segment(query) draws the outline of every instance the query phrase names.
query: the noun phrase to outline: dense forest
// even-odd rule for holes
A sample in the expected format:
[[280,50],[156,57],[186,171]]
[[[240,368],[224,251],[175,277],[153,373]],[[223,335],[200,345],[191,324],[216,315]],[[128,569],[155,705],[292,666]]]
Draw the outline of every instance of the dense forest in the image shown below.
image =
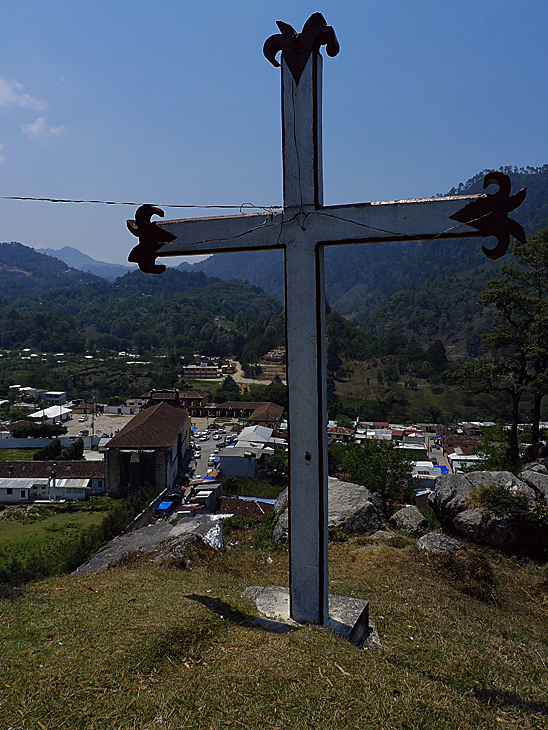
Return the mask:
[[[31,347],[50,352],[116,351],[134,349],[140,353],[167,346],[172,350],[184,348],[210,356],[242,355],[248,336],[253,339],[255,331],[272,333],[270,322],[273,317],[275,332],[279,327],[277,317],[281,311],[280,302],[262,292],[258,287],[239,281],[223,281],[200,272],[191,273],[168,269],[162,277],[150,277],[136,270],[112,282],[69,268],[62,262],[17,243],[0,244],[0,346],[4,349]],[[251,345],[249,359],[255,356]]]

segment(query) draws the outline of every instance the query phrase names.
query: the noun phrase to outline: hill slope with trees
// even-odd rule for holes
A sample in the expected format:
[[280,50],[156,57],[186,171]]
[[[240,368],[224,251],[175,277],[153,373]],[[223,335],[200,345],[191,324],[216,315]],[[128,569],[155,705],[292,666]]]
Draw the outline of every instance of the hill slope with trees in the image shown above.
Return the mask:
[[[481,267],[492,277],[501,265],[487,259],[481,251],[481,245],[478,239],[453,240],[328,247],[325,254],[326,272],[326,294],[330,305],[361,323],[386,297],[414,286],[419,286],[440,276],[452,276]],[[238,278],[252,282],[271,295],[283,301],[283,254],[278,251],[266,252],[219,254],[195,265],[181,264],[179,268],[189,271],[199,270],[224,279]],[[527,197],[522,205],[511,216],[523,225],[527,235],[534,235],[548,225],[548,165],[535,168],[504,167],[500,169],[510,176],[513,192],[527,185]],[[483,193],[482,184],[485,170],[448,191],[446,195]]]

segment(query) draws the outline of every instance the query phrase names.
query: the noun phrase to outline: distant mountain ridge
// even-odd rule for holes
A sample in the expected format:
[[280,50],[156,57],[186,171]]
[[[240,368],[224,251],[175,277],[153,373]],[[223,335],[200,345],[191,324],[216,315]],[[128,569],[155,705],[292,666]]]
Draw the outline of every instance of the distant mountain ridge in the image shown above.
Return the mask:
[[135,270],[135,266],[115,264],[99,261],[96,260],[75,248],[65,245],[62,249],[56,250],[49,248],[35,248],[36,251],[61,260],[67,263],[70,267],[99,276],[113,282],[117,278],[124,275],[129,272]]

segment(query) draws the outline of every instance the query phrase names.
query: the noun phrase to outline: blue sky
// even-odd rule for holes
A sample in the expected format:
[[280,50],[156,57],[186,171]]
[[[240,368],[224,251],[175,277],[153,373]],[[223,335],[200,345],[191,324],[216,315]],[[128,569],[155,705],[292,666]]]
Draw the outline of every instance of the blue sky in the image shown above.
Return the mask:
[[[246,202],[267,206],[281,204],[280,73],[262,57],[263,40],[277,31],[275,20],[283,20],[299,30],[312,12],[320,11],[335,29],[341,46],[340,55],[324,62],[324,192],[326,204],[424,197],[444,192],[484,169],[502,165],[537,166],[548,162],[548,43],[548,3],[544,0],[412,0],[269,1],[181,2],[51,0],[4,0],[0,9],[0,195],[135,201],[160,204],[239,205]],[[0,200],[0,241],[17,241],[35,248],[73,246],[99,260],[123,264],[136,241],[126,230],[125,219],[134,217],[134,207]],[[200,215],[206,211],[179,211],[165,207],[166,218]]]

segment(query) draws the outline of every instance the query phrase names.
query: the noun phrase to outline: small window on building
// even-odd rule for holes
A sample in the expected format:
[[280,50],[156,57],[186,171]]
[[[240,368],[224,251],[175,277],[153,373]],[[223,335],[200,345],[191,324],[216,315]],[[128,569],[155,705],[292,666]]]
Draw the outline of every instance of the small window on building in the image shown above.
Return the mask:
[[12,495],[13,493],[13,489],[11,488],[7,488],[6,493],[8,495]]
[[98,480],[98,487],[101,488],[102,488],[103,484],[103,481],[102,480]]
[[21,490],[20,493],[21,498],[25,498],[26,496],[26,492],[25,490]]

